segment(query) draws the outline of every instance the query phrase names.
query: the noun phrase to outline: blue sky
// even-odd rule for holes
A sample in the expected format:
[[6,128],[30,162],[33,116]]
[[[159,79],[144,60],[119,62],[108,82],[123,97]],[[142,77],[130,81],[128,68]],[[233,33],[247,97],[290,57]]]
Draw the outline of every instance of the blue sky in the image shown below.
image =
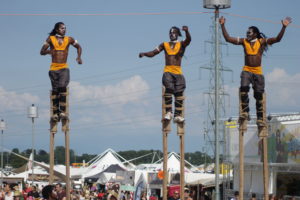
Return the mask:
[[[171,26],[189,26],[192,37],[192,44],[187,48],[182,65],[187,82],[186,121],[186,152],[202,151],[204,145],[203,124],[207,115],[207,102],[203,94],[208,88],[208,72],[199,71],[199,67],[210,62],[210,47],[204,48],[205,40],[211,39],[210,28],[213,14],[192,14],[192,12],[207,12],[201,0],[151,0],[87,0],[51,1],[29,0],[3,0],[0,9],[0,14],[117,14],[109,15],[64,16],[60,15],[48,16],[0,15],[1,37],[0,98],[0,117],[6,121],[8,128],[4,133],[4,143],[7,148],[17,147],[21,149],[31,148],[31,122],[26,115],[26,109],[33,103],[39,106],[40,116],[36,121],[35,145],[37,149],[49,150],[49,98],[50,82],[48,76],[50,56],[39,56],[40,48],[56,22],[63,21],[67,27],[67,35],[76,38],[83,48],[83,66],[75,63],[76,51],[71,48],[68,61],[71,72],[71,108],[71,148],[78,153],[99,153],[108,148],[117,150],[162,149],[161,120],[161,79],[164,62],[163,53],[151,59],[147,58],[139,59],[138,52],[152,50],[163,41],[168,41],[168,32]],[[224,14],[228,31],[232,36],[244,37],[248,26],[255,25],[269,37],[276,36],[281,28],[280,20],[289,15],[294,19],[281,42],[272,46],[263,59],[264,72],[266,77],[268,104],[268,112],[298,112],[300,97],[298,86],[300,77],[299,62],[299,38],[300,26],[298,9],[300,2],[296,1],[265,0],[239,1],[232,0],[232,8],[221,11],[235,15]],[[237,90],[239,83],[239,76],[243,62],[242,47],[228,44],[223,50],[223,64],[233,70],[233,83],[230,74],[225,75],[224,87],[230,95],[230,104],[228,101],[228,116],[237,115]],[[173,131],[169,138],[169,150],[179,152],[179,142],[173,125]],[[64,145],[63,133],[59,132],[56,137],[56,145]],[[150,13],[150,15],[117,15],[128,13]],[[254,115],[254,104],[250,104]],[[178,14],[184,11],[191,14]]]

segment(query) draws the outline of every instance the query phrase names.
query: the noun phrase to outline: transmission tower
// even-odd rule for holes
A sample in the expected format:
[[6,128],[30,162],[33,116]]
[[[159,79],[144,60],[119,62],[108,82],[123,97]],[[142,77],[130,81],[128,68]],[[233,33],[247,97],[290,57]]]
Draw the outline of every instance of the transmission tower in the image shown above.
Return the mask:
[[[223,77],[224,72],[231,72],[233,71],[226,67],[225,68],[222,62],[222,50],[221,45],[226,46],[228,45],[220,39],[222,38],[220,31],[217,36],[215,33],[215,19],[216,18],[212,17],[212,24],[210,27],[210,31],[211,39],[205,42],[205,50],[207,43],[210,47],[211,52],[209,64],[204,65],[199,68],[209,70],[209,84],[208,91],[204,92],[205,96],[207,99],[207,105],[208,107],[207,112],[207,116],[206,120],[204,124],[204,128],[205,148],[206,152],[215,152],[214,138],[215,120],[215,111],[216,107],[215,102],[215,90],[218,86],[219,96],[218,106],[219,108],[219,118],[221,119],[226,117],[226,113],[228,110],[228,106],[225,105],[225,97],[230,95],[226,93],[224,89],[224,75]],[[215,73],[215,69],[216,61],[218,62],[219,68],[218,75],[219,81],[217,82],[220,84],[216,87],[215,81],[216,74]],[[217,60],[216,57],[215,51],[216,45],[216,38],[219,42],[218,49],[219,54]],[[218,133],[219,133],[220,143],[222,143],[223,139],[223,131],[219,130]],[[223,126],[218,126],[221,127]]]

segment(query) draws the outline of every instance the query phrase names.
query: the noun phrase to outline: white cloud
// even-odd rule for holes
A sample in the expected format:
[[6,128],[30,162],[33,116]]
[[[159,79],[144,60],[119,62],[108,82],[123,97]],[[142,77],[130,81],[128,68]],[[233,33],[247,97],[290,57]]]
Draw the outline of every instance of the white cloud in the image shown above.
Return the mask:
[[35,96],[31,94],[27,93],[20,94],[12,91],[8,91],[6,90],[2,87],[0,87],[0,111],[3,112],[8,111],[19,112],[24,112],[25,109],[33,103],[36,104],[39,102],[39,97]]
[[284,69],[276,68],[272,71],[272,72],[266,75],[266,81],[268,100],[270,104],[270,106],[284,106],[291,109],[294,109],[294,111],[298,111],[299,109],[300,96],[299,83],[300,77],[300,73],[290,74],[287,73]]
[[[265,80],[267,100],[267,113],[282,112],[295,112],[299,111],[300,93],[299,87],[300,73],[289,74],[283,69],[279,68],[275,68],[274,70],[269,73],[265,75]],[[226,85],[225,87],[225,91],[230,94],[232,114],[234,115],[238,115],[238,91],[239,85],[230,86]],[[255,100],[253,96],[253,90],[251,85],[249,96],[250,100],[250,109],[252,114],[255,114]]]
[[[122,81],[114,85],[96,86],[92,85],[85,86],[79,83],[74,81],[70,83],[72,101],[75,103],[82,102],[87,102],[95,104],[103,104],[108,105],[113,104],[117,102],[120,106],[131,102],[136,102],[142,100],[144,95],[148,92],[149,86],[146,81],[145,81],[139,76],[137,75]],[[116,105],[111,105],[114,106]]]
[[[83,85],[78,82],[70,82],[70,97],[71,113],[71,118],[76,120],[79,127],[113,127],[115,128],[123,125],[127,127],[146,126],[153,126],[153,124],[157,125],[156,121],[160,122],[152,114],[154,111],[147,106],[149,87],[148,83],[140,76],[136,75],[112,85]],[[149,105],[152,106],[153,102]]]

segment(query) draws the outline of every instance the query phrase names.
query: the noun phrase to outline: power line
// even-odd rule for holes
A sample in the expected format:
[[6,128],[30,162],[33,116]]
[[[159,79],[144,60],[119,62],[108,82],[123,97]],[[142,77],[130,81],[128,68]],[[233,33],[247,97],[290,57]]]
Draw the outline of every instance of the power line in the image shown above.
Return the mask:
[[0,13],[0,16],[134,16],[153,15],[188,15],[201,14],[214,13],[212,12],[157,12],[155,13]]

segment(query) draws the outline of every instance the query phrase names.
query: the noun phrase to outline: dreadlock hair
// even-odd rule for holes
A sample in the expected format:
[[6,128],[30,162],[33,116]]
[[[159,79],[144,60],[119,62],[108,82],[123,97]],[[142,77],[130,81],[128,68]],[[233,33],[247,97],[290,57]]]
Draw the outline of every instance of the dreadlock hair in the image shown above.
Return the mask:
[[175,26],[173,26],[172,28],[171,26],[170,33],[172,29],[178,30],[177,31],[179,36],[181,37],[182,36],[181,32],[179,28]]
[[[265,38],[267,38],[265,34],[261,32],[260,31],[256,26],[250,26],[249,29],[252,29],[254,33],[256,33],[258,39]],[[265,52],[269,51],[268,50],[268,45],[264,45],[263,50]]]
[[51,36],[52,36],[56,35],[57,31],[56,31],[59,27],[60,25],[64,25],[64,23],[62,22],[57,22],[54,27],[53,30],[48,34]]

